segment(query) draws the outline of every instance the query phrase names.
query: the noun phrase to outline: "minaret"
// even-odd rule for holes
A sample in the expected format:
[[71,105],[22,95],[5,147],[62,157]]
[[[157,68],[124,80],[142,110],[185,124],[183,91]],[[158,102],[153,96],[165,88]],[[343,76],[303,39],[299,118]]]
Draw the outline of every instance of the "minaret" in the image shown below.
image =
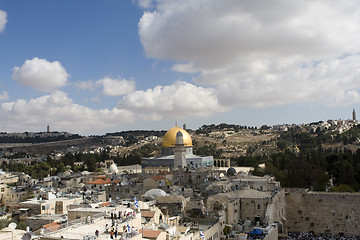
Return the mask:
[[355,109],[353,109],[352,116],[352,120],[355,121],[356,121],[356,114]]
[[183,134],[180,132],[182,131],[178,131],[176,135],[176,143],[174,149],[174,168],[182,168],[186,167],[186,159],[185,155],[186,151],[185,146],[183,142]]

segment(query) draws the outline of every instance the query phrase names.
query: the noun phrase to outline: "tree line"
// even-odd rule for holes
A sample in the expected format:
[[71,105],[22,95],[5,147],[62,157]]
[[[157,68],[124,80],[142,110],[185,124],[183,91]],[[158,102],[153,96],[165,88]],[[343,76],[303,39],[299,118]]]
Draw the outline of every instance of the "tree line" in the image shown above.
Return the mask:
[[[91,172],[100,171],[102,163],[109,159],[113,159],[118,166],[122,166],[136,164],[141,164],[141,158],[154,156],[159,154],[160,147],[153,144],[147,144],[139,148],[135,149],[128,154],[113,156],[109,156],[109,149],[105,149],[98,153],[67,153],[58,160],[55,159],[49,156],[45,159],[41,161],[33,161],[28,164],[14,161],[10,161],[9,165],[5,160],[0,167],[6,171],[17,172],[23,172],[30,175],[33,179],[42,179],[50,175],[55,175],[68,169],[70,169],[75,172],[80,172],[86,170]],[[82,164],[78,165],[74,163],[81,162]]]
[[[280,181],[282,186],[289,187],[309,188],[313,190],[320,191],[330,190],[335,191],[360,191],[360,148],[356,152],[346,148],[349,143],[350,139],[355,141],[360,134],[360,128],[355,126],[344,134],[332,133],[325,133],[318,130],[314,135],[300,129],[282,134],[278,140],[277,145],[280,151],[271,155],[270,157],[253,156],[241,157],[236,159],[239,165],[251,165],[255,167],[253,174],[258,175],[270,174]],[[343,143],[342,148],[338,149],[323,149],[322,144],[330,144],[339,142]],[[264,161],[266,168],[261,170],[257,164]]]

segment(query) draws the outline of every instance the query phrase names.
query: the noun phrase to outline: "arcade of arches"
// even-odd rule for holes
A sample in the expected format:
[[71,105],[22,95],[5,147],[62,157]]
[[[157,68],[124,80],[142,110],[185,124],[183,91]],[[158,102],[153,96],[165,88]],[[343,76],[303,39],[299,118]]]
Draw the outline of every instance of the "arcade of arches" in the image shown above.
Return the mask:
[[214,159],[214,167],[230,167],[230,159]]

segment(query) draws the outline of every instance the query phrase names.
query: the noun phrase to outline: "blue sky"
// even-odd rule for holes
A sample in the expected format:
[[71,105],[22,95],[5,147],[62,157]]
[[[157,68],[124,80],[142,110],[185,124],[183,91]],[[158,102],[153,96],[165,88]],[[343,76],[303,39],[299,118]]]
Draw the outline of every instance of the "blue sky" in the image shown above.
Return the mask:
[[353,107],[357,109],[360,99],[360,40],[360,7],[357,1],[297,1],[276,0],[272,1],[206,0],[166,0],[76,0],[39,0],[35,1],[17,0],[0,0],[0,132],[44,131],[49,123],[52,130],[73,132],[85,135],[100,134],[131,129],[169,129],[176,121],[180,124],[186,123],[189,128],[196,129],[204,124],[232,123],[241,125],[256,126],[289,123],[304,123],[321,120],[350,118]]

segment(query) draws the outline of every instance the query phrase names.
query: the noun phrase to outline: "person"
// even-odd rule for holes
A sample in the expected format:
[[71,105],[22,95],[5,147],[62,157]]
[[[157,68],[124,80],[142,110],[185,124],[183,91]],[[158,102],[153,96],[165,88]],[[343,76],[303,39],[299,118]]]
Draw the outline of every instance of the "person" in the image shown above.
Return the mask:
[[110,239],[114,239],[113,235],[113,231],[110,231]]
[[116,240],[117,239],[117,235],[118,233],[116,229],[114,232],[114,236]]
[[99,231],[97,229],[95,232],[95,236],[98,237],[99,237]]
[[105,226],[105,232],[108,233],[109,231],[109,227],[107,223]]

